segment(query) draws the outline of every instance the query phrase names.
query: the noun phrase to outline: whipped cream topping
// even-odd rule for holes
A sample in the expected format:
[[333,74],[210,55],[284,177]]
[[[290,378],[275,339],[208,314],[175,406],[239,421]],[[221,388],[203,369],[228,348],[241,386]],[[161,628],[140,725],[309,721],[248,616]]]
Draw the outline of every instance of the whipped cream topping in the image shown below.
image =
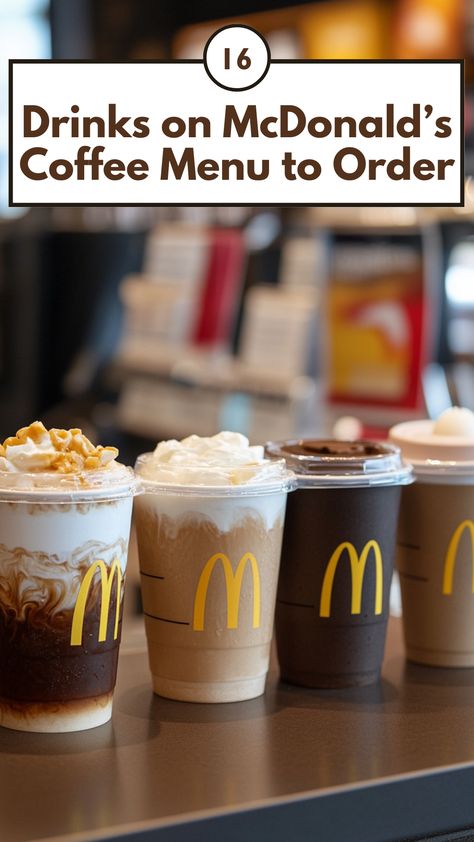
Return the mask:
[[40,471],[55,471],[59,473],[79,473],[83,471],[94,471],[108,467],[118,457],[118,449],[114,447],[94,446],[78,427],[68,430],[52,428],[48,431],[42,422],[36,421],[26,427],[21,428],[15,436],[8,437],[0,447],[0,471],[29,473]]
[[137,468],[141,477],[161,484],[184,485],[220,486],[270,483],[284,478],[286,470],[283,462],[273,461],[265,458],[263,446],[250,446],[247,438],[239,433],[224,431],[212,437],[202,437],[192,435],[180,441],[170,440],[159,443],[153,453],[148,454],[140,459]]
[[433,435],[438,436],[451,436],[471,438],[474,439],[474,412],[466,408],[458,407],[451,407],[443,412],[434,423],[433,428]]

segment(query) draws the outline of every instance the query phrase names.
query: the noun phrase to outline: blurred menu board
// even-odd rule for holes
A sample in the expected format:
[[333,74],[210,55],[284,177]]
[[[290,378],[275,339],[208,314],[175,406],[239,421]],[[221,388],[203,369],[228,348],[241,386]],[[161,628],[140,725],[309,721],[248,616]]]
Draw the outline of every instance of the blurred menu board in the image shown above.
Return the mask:
[[393,235],[386,237],[380,236],[340,235],[335,238],[326,298],[327,336],[327,375],[329,398],[332,403],[344,403],[414,409],[421,405],[421,373],[426,361],[426,338],[428,323],[428,300],[424,290],[422,235]]
[[177,223],[161,223],[150,234],[147,240],[143,270],[145,274],[159,281],[165,279],[176,283],[185,288],[192,289],[200,283],[207,264],[210,244],[210,232],[206,226],[194,226]]
[[245,250],[242,231],[232,228],[189,227],[173,223],[157,226],[149,235],[146,248],[143,273],[126,277],[121,286],[121,296],[124,307],[124,321],[119,351],[119,360],[133,368],[148,372],[169,370],[188,346],[225,347],[231,343],[234,326],[234,317],[241,292],[245,259]]
[[264,375],[274,383],[291,379],[307,372],[310,361],[310,354],[313,347],[313,335],[316,328],[317,296],[311,288],[291,289],[256,286],[249,291],[245,305],[245,313],[239,357],[241,365],[257,375]]

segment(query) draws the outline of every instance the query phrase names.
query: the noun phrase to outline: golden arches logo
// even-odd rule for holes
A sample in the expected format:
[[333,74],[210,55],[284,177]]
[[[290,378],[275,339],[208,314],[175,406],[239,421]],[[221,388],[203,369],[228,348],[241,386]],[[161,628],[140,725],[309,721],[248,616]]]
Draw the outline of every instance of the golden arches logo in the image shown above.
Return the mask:
[[460,523],[453,533],[449,542],[444,564],[442,591],[443,595],[452,595],[453,587],[454,570],[459,548],[459,544],[464,532],[470,533],[471,539],[472,565],[472,591],[474,594],[474,521],[467,519]]
[[201,573],[195,595],[193,621],[193,629],[197,631],[204,631],[205,607],[210,580],[215,568],[218,563],[222,565],[225,578],[227,601],[227,629],[234,629],[238,628],[238,621],[240,600],[243,578],[247,564],[250,564],[253,581],[253,628],[259,628],[261,620],[261,588],[258,564],[254,555],[248,552],[242,556],[234,573],[231,563],[227,555],[223,553],[216,553],[208,559]]
[[320,601],[320,617],[330,617],[331,611],[331,601],[334,578],[338,564],[343,553],[347,551],[351,567],[352,587],[351,614],[360,614],[361,610],[363,581],[367,562],[370,551],[373,551],[376,571],[375,614],[378,615],[382,613],[383,592],[383,567],[381,550],[376,540],[370,540],[365,545],[359,557],[353,544],[349,542],[343,542],[334,551],[327,566],[324,577]]
[[122,571],[118,559],[114,559],[109,569],[103,560],[96,560],[88,569],[81,584],[73,615],[70,642],[71,646],[77,646],[82,644],[84,620],[87,600],[92,583],[97,570],[100,570],[101,604],[98,642],[106,641],[108,618],[114,577],[117,576],[117,591],[114,632],[114,641],[117,637],[120,615],[120,599],[122,580]]

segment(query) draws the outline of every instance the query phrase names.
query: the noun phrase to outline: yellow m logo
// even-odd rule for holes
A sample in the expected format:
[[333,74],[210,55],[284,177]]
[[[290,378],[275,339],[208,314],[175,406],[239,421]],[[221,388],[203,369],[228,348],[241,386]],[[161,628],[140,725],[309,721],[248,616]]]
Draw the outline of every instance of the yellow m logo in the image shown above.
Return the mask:
[[101,605],[98,640],[103,643],[106,639],[108,619],[114,575],[117,575],[117,591],[114,633],[114,640],[118,635],[118,629],[120,614],[120,601],[122,578],[122,573],[119,561],[115,558],[109,570],[103,560],[96,560],[87,571],[81,584],[73,615],[70,644],[73,646],[82,645],[83,628],[87,599],[96,571],[100,570],[101,594]]
[[234,629],[238,627],[239,608],[243,577],[247,564],[250,563],[253,581],[254,596],[253,603],[253,628],[259,628],[260,624],[261,602],[261,595],[260,576],[257,562],[255,556],[251,553],[245,553],[240,560],[234,573],[231,563],[227,555],[222,553],[215,553],[206,563],[201,573],[196,591],[194,603],[193,629],[199,631],[204,630],[205,605],[210,580],[215,567],[218,562],[222,564],[225,577],[227,600],[227,629]]
[[352,543],[348,542],[341,543],[334,551],[327,566],[322,587],[320,603],[320,617],[330,617],[331,609],[331,600],[334,578],[339,561],[343,553],[347,550],[351,566],[352,588],[351,614],[360,614],[361,610],[363,580],[369,552],[373,550],[376,569],[375,614],[382,614],[383,586],[383,567],[381,550],[376,540],[370,540],[365,545],[359,557]]
[[455,564],[461,538],[465,530],[469,531],[471,538],[472,566],[473,572],[472,590],[474,594],[474,521],[466,519],[458,525],[451,538],[448,547],[445,559],[444,566],[442,594],[447,595],[451,595],[453,590],[453,581]]

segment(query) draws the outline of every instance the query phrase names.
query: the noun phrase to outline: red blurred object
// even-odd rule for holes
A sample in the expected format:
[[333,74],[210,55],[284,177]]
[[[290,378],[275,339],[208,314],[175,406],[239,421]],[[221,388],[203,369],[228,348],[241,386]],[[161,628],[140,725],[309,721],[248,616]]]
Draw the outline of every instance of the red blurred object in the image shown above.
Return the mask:
[[384,427],[368,425],[364,425],[362,431],[361,439],[362,438],[366,440],[377,441],[383,441],[388,438],[388,434],[390,427]]
[[203,286],[192,342],[199,345],[215,345],[224,344],[229,341],[243,277],[244,245],[241,232],[236,229],[217,229],[211,233],[210,255],[208,267]]

